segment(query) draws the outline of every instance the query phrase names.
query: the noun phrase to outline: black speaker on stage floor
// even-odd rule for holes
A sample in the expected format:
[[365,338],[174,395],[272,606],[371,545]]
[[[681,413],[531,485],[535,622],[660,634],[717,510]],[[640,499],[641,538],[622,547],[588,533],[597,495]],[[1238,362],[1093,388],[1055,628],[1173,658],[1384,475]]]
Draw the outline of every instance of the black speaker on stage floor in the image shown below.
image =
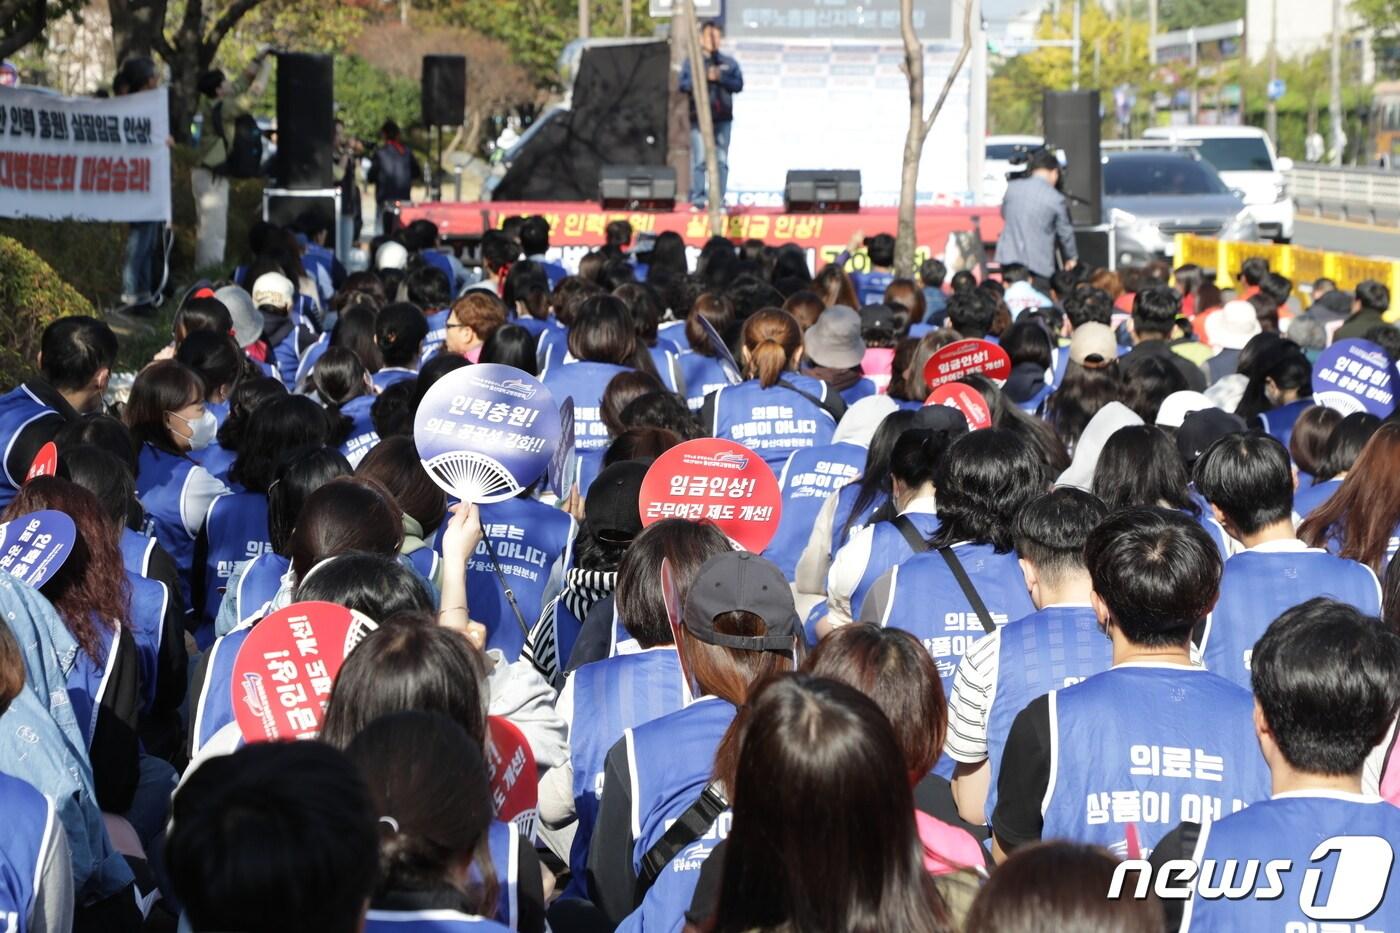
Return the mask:
[[1068,196],[1071,221],[1076,226],[1095,226],[1100,224],[1102,215],[1101,200],[1102,195],[1100,129],[1100,99],[1098,91],[1080,91],[1054,92],[1048,91],[1044,93],[1043,116],[1046,145],[1064,151],[1066,163],[1060,187]]
[[788,212],[826,213],[859,211],[861,192],[861,173],[857,170],[790,170],[786,176],[784,192],[785,205]]
[[329,188],[333,182],[332,146],[334,130],[333,58],[329,55],[298,53],[279,53],[277,66],[276,99],[279,132],[275,171],[277,186],[283,188]]
[[422,63],[421,106],[423,123],[427,126],[462,126],[465,121],[466,93],[466,57],[461,55],[424,55]]
[[677,182],[674,167],[661,165],[604,165],[600,172],[599,195],[602,208],[609,210],[671,210],[675,207]]

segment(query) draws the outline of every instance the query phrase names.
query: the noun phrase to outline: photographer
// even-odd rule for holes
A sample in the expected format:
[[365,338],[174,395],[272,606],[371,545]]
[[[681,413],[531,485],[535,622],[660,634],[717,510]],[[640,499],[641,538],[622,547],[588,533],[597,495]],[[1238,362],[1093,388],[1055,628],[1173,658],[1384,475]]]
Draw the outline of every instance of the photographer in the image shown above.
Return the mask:
[[[1057,188],[1061,167],[1056,154],[1048,148],[1040,148],[1029,154],[1024,175],[1010,182],[1001,207],[1004,228],[996,246],[996,258],[1002,266],[1017,262],[1025,266],[1039,279],[1047,282],[1057,270],[1056,245],[1065,270],[1073,269],[1077,262],[1077,249],[1064,196]],[[1040,287],[1039,291],[1046,292],[1049,287]]]
[[[229,195],[229,177],[257,173],[257,168],[243,165],[247,154],[241,151],[237,122],[248,114],[251,103],[262,95],[269,72],[267,66],[273,49],[264,46],[257,54],[237,81],[230,81],[220,69],[209,70],[200,77],[198,88],[202,99],[199,110],[202,120],[197,145],[198,160],[190,175],[198,216],[198,227],[195,266],[200,269],[223,264],[226,242]],[[260,163],[260,145],[255,160]]]

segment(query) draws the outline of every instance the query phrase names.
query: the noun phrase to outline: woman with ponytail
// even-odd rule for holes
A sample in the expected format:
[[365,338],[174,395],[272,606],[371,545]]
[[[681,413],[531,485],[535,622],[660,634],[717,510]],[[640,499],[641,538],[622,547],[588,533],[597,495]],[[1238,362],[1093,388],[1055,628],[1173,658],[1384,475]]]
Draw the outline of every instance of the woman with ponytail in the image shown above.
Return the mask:
[[845,406],[838,393],[819,380],[795,372],[802,357],[803,343],[801,327],[791,314],[775,307],[758,311],[746,320],[742,332],[742,363],[746,381],[734,386],[720,388],[706,397],[700,421],[713,437],[732,440],[752,448],[778,473],[789,455],[798,449],[829,444]]
[[374,387],[381,392],[397,382],[416,376],[421,360],[422,349],[429,330],[426,318],[419,307],[405,301],[387,305],[376,318],[376,342],[384,365],[372,376]]
[[337,447],[354,468],[379,441],[371,417],[371,409],[375,398],[371,376],[358,356],[348,348],[332,345],[316,364],[312,372],[311,383],[317,398],[326,409],[332,429],[328,443]]

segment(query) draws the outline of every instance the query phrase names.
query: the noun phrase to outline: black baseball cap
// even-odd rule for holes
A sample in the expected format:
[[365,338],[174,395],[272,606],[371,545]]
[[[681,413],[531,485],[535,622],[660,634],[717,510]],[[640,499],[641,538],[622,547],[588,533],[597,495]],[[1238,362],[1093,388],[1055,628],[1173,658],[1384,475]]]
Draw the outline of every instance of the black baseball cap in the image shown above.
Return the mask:
[[1175,440],[1180,454],[1188,469],[1217,440],[1230,434],[1246,432],[1247,428],[1244,418],[1217,408],[1208,408],[1188,413],[1176,433]]
[[639,500],[640,490],[649,465],[638,461],[621,461],[603,469],[590,486],[585,501],[585,519],[595,536],[606,544],[627,545],[642,529]]
[[[730,551],[711,556],[701,567],[687,594],[683,622],[688,633],[709,644],[744,650],[790,650],[801,627],[789,585],[782,573],[773,563],[753,553]],[[749,612],[763,618],[767,634],[760,636],[739,636],[715,631],[714,618],[731,611]]]

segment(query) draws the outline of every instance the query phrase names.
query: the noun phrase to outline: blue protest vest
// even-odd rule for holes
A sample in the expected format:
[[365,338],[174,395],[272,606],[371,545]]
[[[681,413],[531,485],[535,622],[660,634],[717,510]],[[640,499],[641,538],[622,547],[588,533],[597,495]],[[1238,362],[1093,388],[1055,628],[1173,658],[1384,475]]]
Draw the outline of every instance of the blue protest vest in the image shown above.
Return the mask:
[[148,575],[150,558],[157,543],[154,538],[123,527],[121,535],[120,544],[125,569],[143,577]]
[[[837,492],[837,504],[833,515],[832,532],[832,540],[829,547],[828,560],[833,559],[837,550],[850,540],[852,534],[869,522],[870,516],[890,499],[887,493],[878,493],[868,505],[851,519],[859,493],[859,486],[853,479],[849,484],[840,488]],[[851,518],[849,531],[843,535],[848,518]]]
[[648,348],[649,353],[657,370],[661,381],[667,390],[674,393],[680,391],[681,379],[678,364],[678,354],[673,345],[666,341],[660,341],[657,346]]
[[1310,397],[1300,399],[1269,411],[1263,412],[1259,416],[1265,431],[1283,444],[1286,449],[1289,444],[1293,427],[1301,413],[1314,404]]
[[316,364],[330,347],[331,334],[327,332],[320,335],[303,353],[299,362],[296,377],[296,385],[305,385]]
[[[582,629],[583,620],[577,619],[562,598],[556,598],[552,604],[554,608],[553,615],[554,620],[553,635],[556,648],[559,671],[565,670],[574,645]],[[512,613],[506,620],[514,618]]]
[[1252,720],[1253,700],[1248,692],[1205,670],[1174,665],[1123,665],[1049,694],[1052,773],[1043,810],[1042,839],[1056,838],[1104,846],[1122,856],[1126,851],[1126,824],[1136,824],[1142,849],[1149,851],[1178,823],[1219,819],[1269,795],[1270,776],[1257,743]]
[[782,501],[779,527],[762,555],[779,567],[787,579],[794,580],[796,565],[809,539],[823,504],[843,485],[859,475],[867,456],[866,448],[849,442],[842,442],[795,451],[783,466],[779,479]]
[[568,730],[577,826],[569,858],[573,878],[564,896],[590,897],[586,885],[586,869],[592,834],[602,795],[606,755],[626,731],[683,708],[682,672],[675,647],[665,646],[582,665],[572,675],[575,714]]
[[1031,701],[1051,691],[1069,686],[1095,674],[1108,670],[1112,662],[1112,644],[1099,627],[1092,607],[1064,605],[1046,607],[1001,628],[998,637],[998,672],[987,715],[986,739],[992,778],[989,788],[985,812],[990,825],[997,798],[997,778],[1004,749],[1014,719]]
[[189,457],[223,482],[229,484],[228,475],[230,470],[237,457],[237,451],[226,449],[216,441],[202,450],[189,452]]
[[146,512],[147,520],[146,532],[155,538],[172,558],[179,574],[182,598],[185,606],[191,607],[191,582],[195,537],[190,534],[183,517],[186,485],[192,472],[200,467],[188,458],[144,444],[139,453],[136,486],[137,497]]
[[457,272],[452,259],[445,253],[435,248],[422,249],[419,254],[426,263],[433,266],[443,273],[447,280],[449,287],[449,294],[457,295]]
[[143,712],[149,713],[153,706],[157,687],[158,661],[164,629],[164,621],[169,602],[169,591],[163,583],[145,578],[127,568],[126,573],[131,594],[129,623],[135,645],[139,670]]
[[[1382,799],[1337,791],[1301,790],[1281,794],[1202,827],[1195,858],[1200,866],[1194,898],[1186,905],[1181,930],[1199,931],[1274,930],[1400,930],[1400,896],[1388,897],[1395,848],[1400,845],[1400,810]],[[1246,887],[1250,860],[1289,862],[1288,868],[1276,864],[1274,877],[1284,890],[1276,893],[1264,865],[1258,866],[1251,890],[1269,894],[1237,899],[1201,897],[1203,889],[1218,890],[1221,886]],[[1340,922],[1317,924],[1320,915]],[[1347,910],[1349,900],[1356,908]]]
[[862,378],[854,384],[846,389],[840,391],[841,397],[848,405],[867,397],[877,394],[878,389],[874,382],[867,378]]
[[682,352],[677,361],[685,384],[687,404],[692,411],[698,413],[703,407],[705,396],[716,390],[730,385],[723,368],[716,358],[693,352]]
[[249,625],[217,638],[209,650],[204,680],[199,696],[194,700],[193,719],[191,730],[191,753],[192,757],[224,727],[236,721],[232,699],[232,674],[238,652],[253,627]]
[[1316,596],[1326,596],[1345,602],[1370,616],[1380,615],[1380,586],[1374,573],[1365,565],[1329,554],[1321,549],[1298,550],[1247,550],[1225,561],[1219,599],[1205,626],[1201,645],[1206,668],[1246,689],[1251,689],[1249,661],[1254,645],[1272,622],[1286,610]]
[[107,623],[95,619],[94,629],[98,636],[99,652],[96,658],[80,648],[67,678],[67,691],[73,712],[86,744],[90,746],[94,735],[98,711],[116,661],[120,643],[115,630]]
[[783,374],[779,383],[765,390],[756,379],[718,389],[713,396],[713,422],[703,426],[712,437],[728,439],[747,446],[764,458],[776,473],[790,454],[797,450],[831,444],[836,422],[827,410],[788,386],[793,386],[816,399],[826,400],[828,389],[825,383],[800,374],[788,372]]
[[[951,695],[955,667],[972,644],[987,633],[943,557],[934,550],[910,558],[893,569],[889,597],[881,626],[901,628],[919,637],[936,664],[946,695]],[[997,627],[1035,612],[1015,551],[998,554],[990,544],[961,543],[952,547]]]
[[517,829],[513,824],[494,819],[488,828],[488,848],[499,885],[499,897],[494,919],[512,929],[516,929],[519,921],[519,849],[521,838]]
[[[890,522],[880,522],[871,527],[872,536],[870,553],[863,574],[851,596],[851,608],[854,618],[860,618],[860,609],[867,593],[877,580],[892,568],[913,556],[914,551],[901,532]],[[910,512],[905,514],[921,535],[927,539],[937,530],[939,520],[936,514]]]
[[451,933],[469,930],[475,933],[492,933],[511,929],[495,921],[449,909],[440,909],[416,911],[388,911],[371,909],[367,912],[363,929],[365,933]]
[[543,339],[544,334],[550,331],[561,331],[565,330],[552,317],[544,320],[536,318],[531,315],[518,315],[513,322],[527,331],[536,339],[537,355],[538,364],[538,349]]
[[434,580],[439,579],[438,574],[441,568],[441,556],[432,548],[425,545],[405,554],[400,554],[400,561],[406,560],[413,569],[422,579],[435,587]]
[[38,419],[57,414],[54,409],[42,403],[25,385],[21,385],[0,397],[0,438],[4,438],[4,449],[0,464],[0,510],[16,497],[19,487],[24,482],[24,476],[11,476],[8,467],[12,446],[22,430]]
[[372,421],[371,412],[375,397],[371,395],[362,395],[350,400],[340,408],[341,414],[351,419],[352,427],[346,439],[338,448],[354,469],[364,457],[380,440]]
[[581,456],[587,451],[603,452],[610,443],[607,429],[601,419],[600,410],[602,396],[610,380],[619,373],[632,371],[627,367],[588,361],[578,361],[552,367],[542,381],[550,391],[556,403],[561,404],[565,397],[572,397],[575,405],[575,449]]
[[401,367],[385,367],[372,375],[371,380],[376,389],[380,393],[396,383],[417,377],[417,371]]
[[445,342],[446,328],[451,311],[449,307],[425,314],[428,326],[428,332],[422,345],[421,358],[425,361],[440,352]]
[[885,291],[894,280],[892,273],[873,271],[868,272],[854,271],[849,274],[856,291],[858,300],[861,306],[882,303]]
[[236,566],[272,550],[268,526],[268,498],[260,493],[241,492],[219,496],[210,506],[205,525],[205,532],[208,543],[204,576],[205,585],[203,619],[204,623],[212,623],[217,615],[230,576]]
[[[560,326],[543,331],[539,339],[537,349],[537,361],[540,367],[539,376],[542,380],[547,372],[563,365],[568,352],[567,340],[568,334],[567,328]],[[559,401],[558,395],[555,401]]]
[[239,623],[271,600],[280,588],[282,579],[290,567],[290,558],[268,551],[253,559],[245,568],[235,591],[225,594],[225,598],[234,598],[235,618]]
[[1301,519],[1306,519],[1310,513],[1323,504],[1335,493],[1342,483],[1341,479],[1330,479],[1305,487],[1300,485],[1294,495],[1293,511]]
[[26,933],[45,855],[52,845],[53,834],[57,826],[54,809],[45,796],[25,781],[0,773],[0,812],[5,814],[6,830],[0,837],[0,928],[10,933]]
[[[573,519],[565,512],[527,497],[518,497],[479,507],[482,526],[491,543],[500,572],[513,594],[527,627],[536,623],[543,609],[551,571],[559,559],[570,552],[575,529]],[[468,561],[468,602],[473,620],[484,624],[488,630],[487,648],[499,648],[510,663],[518,658],[524,643],[524,637],[483,539]]]
[[618,933],[680,933],[686,926],[686,913],[690,907],[705,861],[728,835],[732,826],[732,812],[726,809],[717,816],[713,824],[695,840],[681,850],[658,874],[639,907],[621,921],[617,928]]
[[[686,330],[687,322],[685,319],[662,322],[658,328],[658,337],[669,341],[678,347],[684,350],[689,346]],[[639,277],[637,281],[645,281],[644,277]],[[646,267],[637,267],[640,272]]]
[[290,315],[291,327],[275,345],[271,347],[268,362],[274,365],[277,376],[290,391],[295,391],[303,354],[315,343],[316,335],[315,331],[302,312],[294,309]]

